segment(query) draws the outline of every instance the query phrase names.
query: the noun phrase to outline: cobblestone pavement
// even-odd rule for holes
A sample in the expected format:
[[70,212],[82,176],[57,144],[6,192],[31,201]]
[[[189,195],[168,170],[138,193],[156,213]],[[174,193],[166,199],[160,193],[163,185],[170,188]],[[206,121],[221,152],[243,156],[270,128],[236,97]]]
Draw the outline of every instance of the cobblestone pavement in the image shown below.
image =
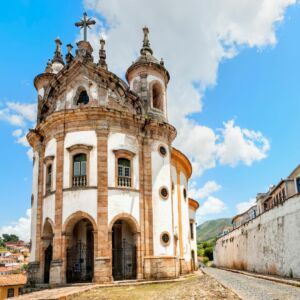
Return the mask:
[[159,283],[153,284],[137,285],[103,288],[98,288],[90,290],[72,298],[72,300],[129,300],[194,300],[198,299],[209,300],[222,300],[226,299],[231,300],[239,300],[241,299],[230,290],[224,287],[216,280],[207,275],[203,274],[200,271],[196,276],[190,277],[180,281],[168,283]]
[[247,300],[300,300],[300,288],[288,285],[248,276],[242,274],[234,273],[228,271],[212,268],[205,268],[205,272],[216,279],[225,286],[229,288],[239,295],[242,299]]

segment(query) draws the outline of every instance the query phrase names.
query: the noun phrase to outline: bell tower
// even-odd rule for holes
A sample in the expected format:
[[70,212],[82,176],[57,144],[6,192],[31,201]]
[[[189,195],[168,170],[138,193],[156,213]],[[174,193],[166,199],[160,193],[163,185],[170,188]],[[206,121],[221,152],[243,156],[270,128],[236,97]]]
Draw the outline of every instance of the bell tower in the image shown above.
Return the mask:
[[140,55],[137,59],[128,69],[126,73],[126,78],[130,85],[130,89],[139,95],[143,102],[146,113],[152,117],[167,121],[167,87],[170,77],[169,72],[165,69],[163,58],[159,62],[153,55],[153,51],[150,46],[149,36],[149,29],[144,26],[143,31],[144,36],[143,41],[143,45],[140,51]]

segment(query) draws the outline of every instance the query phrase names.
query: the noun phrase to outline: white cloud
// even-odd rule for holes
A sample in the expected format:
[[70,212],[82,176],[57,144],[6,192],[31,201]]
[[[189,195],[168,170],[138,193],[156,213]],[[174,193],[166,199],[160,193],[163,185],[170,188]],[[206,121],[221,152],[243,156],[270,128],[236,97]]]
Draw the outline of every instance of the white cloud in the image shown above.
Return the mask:
[[224,129],[221,130],[222,134],[222,142],[218,146],[217,151],[217,155],[221,164],[235,166],[241,161],[247,165],[251,165],[255,161],[265,158],[270,147],[269,141],[259,132],[251,131],[247,129],[242,129],[238,126],[234,126],[234,122],[235,121],[231,120],[224,124]]
[[12,102],[8,102],[4,104],[7,106],[2,109],[0,109],[0,120],[3,120],[8,122],[12,125],[17,126],[24,127],[30,123],[30,124],[34,123],[36,116],[36,104],[32,103],[28,104],[24,103]]
[[20,137],[22,134],[22,129],[17,129],[13,131],[12,135],[15,137]]
[[196,199],[206,198],[213,194],[221,189],[221,185],[218,184],[214,181],[209,181],[205,183],[203,187],[197,189],[195,185],[191,185],[190,189],[189,190],[189,196]]
[[[139,53],[142,37],[141,28],[146,24],[150,29],[150,39],[152,48],[156,57],[164,57],[165,63],[171,75],[171,79],[168,89],[168,107],[169,119],[178,129],[178,136],[175,143],[192,158],[194,171],[198,176],[206,169],[215,167],[218,160],[223,164],[234,166],[241,162],[250,165],[255,161],[263,159],[267,154],[269,147],[268,141],[261,133],[235,126],[232,121],[228,121],[220,132],[224,136],[220,139],[214,130],[189,119],[189,114],[201,111],[203,106],[202,98],[207,88],[215,85],[217,81],[218,69],[221,61],[235,57],[243,47],[253,47],[262,48],[276,45],[276,27],[283,20],[285,11],[288,6],[295,4],[297,0],[202,0],[175,1],[169,0],[159,1],[133,0],[129,1],[107,0],[84,0],[84,7],[93,10],[105,17],[108,27],[101,24],[90,32],[89,36],[96,57],[99,49],[99,37],[104,31],[107,38],[107,60],[110,70],[122,76],[131,63]],[[241,149],[232,149],[230,142],[232,135],[236,135],[239,139],[235,145]]]
[[13,102],[9,102],[8,101],[7,106],[10,110],[15,112],[19,114],[25,121],[30,121],[28,122],[34,123],[36,119],[36,104],[34,103],[27,104],[23,103]]
[[197,212],[197,214],[200,218],[201,217],[211,214],[218,214],[226,210],[226,206],[225,206],[224,202],[217,198],[212,196],[207,197],[209,198],[201,205],[200,203],[200,206]]
[[[0,120],[4,120],[12,125],[22,127],[17,129],[12,132],[13,137],[15,137],[17,143],[27,148],[29,145],[26,138],[26,134],[29,127],[34,127],[34,123],[36,118],[36,104],[34,103],[27,104],[27,103],[10,102],[6,102],[4,108],[0,110]],[[33,158],[29,149],[27,152],[27,156]],[[23,132],[26,133],[22,136]]]
[[19,220],[8,225],[4,226],[0,228],[0,235],[7,233],[8,234],[16,234],[21,239],[25,241],[29,241],[30,239],[30,235],[31,229],[30,231],[31,217],[31,209],[27,209],[26,212],[26,216],[24,217],[19,218]]
[[251,199],[248,200],[250,201],[241,202],[236,205],[237,213],[240,214],[246,211],[256,203],[256,199],[255,198],[251,198]]

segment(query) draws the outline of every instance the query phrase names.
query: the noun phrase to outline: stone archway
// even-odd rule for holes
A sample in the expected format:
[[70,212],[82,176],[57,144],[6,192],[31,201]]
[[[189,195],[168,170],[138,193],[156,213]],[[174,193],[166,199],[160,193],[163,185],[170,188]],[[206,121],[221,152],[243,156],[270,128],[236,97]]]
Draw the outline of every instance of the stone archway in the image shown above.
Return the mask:
[[65,242],[66,272],[66,279],[67,283],[93,282],[94,274],[94,257],[95,243],[94,234],[96,230],[96,225],[93,219],[89,215],[81,213],[69,217],[65,224],[65,234],[66,238]]
[[53,222],[48,218],[47,218],[44,224],[43,229],[43,233],[42,237],[43,243],[43,253],[44,275],[43,282],[47,284],[50,282],[50,272],[51,264],[53,256],[53,236],[54,238],[53,229]]
[[136,279],[138,276],[139,257],[138,256],[139,250],[138,252],[140,241],[139,243],[138,225],[135,219],[132,216],[123,214],[118,216],[113,219],[110,225],[111,242],[112,252],[112,275],[114,280],[119,280]]

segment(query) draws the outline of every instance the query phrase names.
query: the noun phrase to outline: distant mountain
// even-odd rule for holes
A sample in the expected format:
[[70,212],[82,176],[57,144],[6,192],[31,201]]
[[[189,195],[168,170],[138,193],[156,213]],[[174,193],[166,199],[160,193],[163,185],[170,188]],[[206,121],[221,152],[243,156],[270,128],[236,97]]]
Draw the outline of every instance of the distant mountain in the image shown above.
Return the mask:
[[229,226],[232,226],[231,222],[231,218],[222,218],[220,219],[219,219],[207,221],[197,227],[197,241],[199,242],[203,242],[216,237],[221,233],[223,232],[223,229]]

